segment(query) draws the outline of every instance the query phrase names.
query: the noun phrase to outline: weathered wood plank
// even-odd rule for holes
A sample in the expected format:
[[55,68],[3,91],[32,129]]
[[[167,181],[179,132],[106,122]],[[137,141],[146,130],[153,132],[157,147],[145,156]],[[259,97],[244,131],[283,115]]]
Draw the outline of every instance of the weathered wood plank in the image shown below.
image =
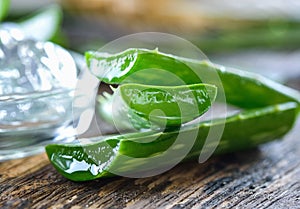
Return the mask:
[[243,152],[214,157],[205,163],[190,162],[182,164],[163,174],[149,178],[133,179],[119,177],[107,179],[102,179],[90,182],[80,183],[71,182],[59,175],[49,163],[45,154],[32,157],[0,163],[0,202],[1,208],[77,208],[86,207],[117,208],[202,208],[222,207],[227,208],[233,207],[241,208],[266,208],[270,207],[293,208],[298,208],[300,204],[300,120],[293,131],[282,140],[272,142],[255,149]]

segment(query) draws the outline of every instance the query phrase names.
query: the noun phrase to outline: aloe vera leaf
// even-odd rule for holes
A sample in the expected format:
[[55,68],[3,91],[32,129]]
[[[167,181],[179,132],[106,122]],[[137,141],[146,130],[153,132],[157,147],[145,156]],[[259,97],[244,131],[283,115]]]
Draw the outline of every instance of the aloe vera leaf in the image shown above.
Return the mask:
[[216,87],[208,84],[196,84],[172,87],[168,86],[159,86],[136,84],[125,84],[120,86],[113,94],[113,103],[115,103],[113,110],[118,112],[117,115],[119,115],[121,111],[125,111],[130,115],[127,115],[135,120],[138,120],[133,117],[140,117],[159,125],[160,127],[179,126],[196,118],[204,114],[211,106],[216,97],[217,91]]
[[115,89],[113,95],[108,94],[106,93],[98,98],[99,105],[96,107],[103,120],[118,127],[119,130],[154,129],[161,129],[179,126],[192,120],[202,115],[210,108],[216,97],[217,91],[216,87],[208,84],[201,84],[186,85],[173,87],[167,86],[159,86],[136,84],[124,84]]
[[[225,93],[226,100],[229,103],[242,108],[254,108],[292,101],[300,103],[300,96],[299,92],[272,81],[262,76],[256,74],[235,69],[230,69],[223,66],[214,64],[207,61],[201,61],[179,57],[173,55],[161,53],[157,50],[137,49],[129,49],[125,51],[117,54],[112,54],[93,52],[87,52],[85,56],[88,65],[92,73],[102,81],[110,84],[133,83],[139,83],[151,85],[167,85],[171,86],[182,85],[182,81],[186,84],[194,84],[203,82],[217,86],[219,94]],[[180,79],[166,79],[171,73]],[[212,76],[216,71],[220,80],[215,80],[216,76]],[[149,71],[144,69],[151,69],[153,73],[149,74]],[[224,92],[220,91],[224,88]]]
[[[98,139],[98,142],[86,144],[47,145],[46,150],[48,156],[52,164],[62,175],[71,180],[76,181],[82,181],[91,180],[102,177],[112,176],[116,173],[128,174],[138,172],[147,172],[147,170],[158,169],[173,163],[177,160],[182,160],[182,156],[179,149],[170,149],[180,132],[175,130],[168,132],[143,132],[107,137],[103,139]],[[239,150],[247,149],[280,137],[287,133],[292,127],[297,115],[297,103],[291,102],[257,109],[247,110],[234,116],[226,118],[225,128],[219,144],[215,152],[217,154],[232,152]],[[217,118],[209,122],[202,122],[199,124],[191,126],[187,126],[180,131],[185,136],[185,140],[193,140],[189,136],[197,132],[196,140],[191,150],[184,160],[197,159],[205,141],[210,128],[218,126],[222,123]],[[170,161],[160,160],[166,155],[170,156]],[[154,156],[155,163],[149,163],[148,158]],[[209,150],[209,145],[205,147]]]
[[254,48],[287,49],[298,49],[300,45],[300,39],[298,38],[300,35],[300,26],[299,22],[290,20],[280,19],[279,20],[265,21],[259,21],[254,24],[248,24],[250,25],[243,24],[241,28],[239,26],[229,29],[221,29],[214,31],[209,31],[205,32],[199,36],[199,34],[187,35],[188,40],[191,40],[195,45],[200,46],[203,51],[207,53],[231,51],[241,49],[250,48]]

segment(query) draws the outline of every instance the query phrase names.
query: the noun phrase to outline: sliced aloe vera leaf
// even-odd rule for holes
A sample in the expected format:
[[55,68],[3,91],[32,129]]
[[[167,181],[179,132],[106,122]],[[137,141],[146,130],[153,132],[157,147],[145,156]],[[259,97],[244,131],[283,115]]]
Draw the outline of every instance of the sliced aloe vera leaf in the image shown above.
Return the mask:
[[19,25],[21,29],[25,34],[28,37],[41,41],[45,41],[50,40],[55,37],[55,36],[59,29],[62,18],[62,12],[61,8],[57,5],[52,5],[48,7],[39,11],[20,21],[18,25]]
[[[147,170],[158,169],[165,166],[182,157],[180,151],[186,143],[176,147],[176,149],[170,149],[171,145],[175,142],[179,132],[177,130],[168,132],[143,132],[107,137],[101,139],[97,142],[87,144],[51,145],[47,145],[46,150],[48,156],[52,164],[62,175],[71,180],[76,181],[85,181],[115,175],[114,173],[119,173],[128,174],[138,172],[146,172]],[[223,135],[217,148],[215,154],[227,153],[250,148],[258,145],[281,137],[291,129],[297,116],[297,103],[291,102],[257,109],[249,110],[227,118]],[[222,125],[222,121],[216,119],[209,122],[202,122],[198,124],[187,126],[180,130],[181,134],[184,134],[186,140],[193,140],[190,136],[197,132],[196,142],[189,153],[184,160],[197,159],[202,151],[203,146],[210,128]],[[152,156],[156,156],[154,165],[147,160]],[[160,158],[166,155],[171,156],[170,161],[162,160]],[[210,146],[205,146],[208,150]]]
[[[190,84],[201,83],[201,77],[205,77],[205,83],[211,84],[217,86],[219,94],[225,93],[226,101],[229,103],[242,108],[255,108],[260,107],[293,101],[300,103],[300,94],[299,92],[272,81],[260,75],[235,69],[230,69],[223,66],[214,64],[207,61],[201,61],[192,59],[188,59],[168,54],[161,53],[157,50],[139,49],[136,48],[127,50],[117,54],[111,54],[95,52],[90,51],[86,53],[86,60],[91,72],[97,76],[101,80],[107,83],[113,84],[128,83],[138,83],[152,85],[167,85],[171,86],[182,85],[177,79],[167,79],[171,73],[178,77],[182,81],[186,84]],[[220,80],[218,80],[213,75],[216,71]],[[144,69],[153,69],[151,73]],[[220,91],[224,88],[224,92]]]
[[[154,85],[175,86],[179,85],[200,83],[201,81],[198,75],[190,67],[184,58],[162,53],[158,51],[158,49],[153,50],[133,48],[124,51],[120,53],[114,54],[102,53],[91,51],[86,52],[85,55],[87,64],[93,74],[99,78],[100,80],[110,84],[133,83],[138,83],[148,85]],[[179,79],[170,79],[171,74],[177,75]]]
[[173,87],[167,86],[159,86],[136,84],[124,84],[118,87],[118,90],[113,94],[114,100],[121,99],[124,101],[129,110],[128,113],[132,113],[147,120],[155,123],[161,126],[179,126],[196,118],[204,114],[211,106],[216,97],[217,91],[217,87],[207,84],[198,84],[178,86]]
[[0,21],[4,19],[3,18],[7,15],[10,3],[10,0],[1,0],[0,3]]

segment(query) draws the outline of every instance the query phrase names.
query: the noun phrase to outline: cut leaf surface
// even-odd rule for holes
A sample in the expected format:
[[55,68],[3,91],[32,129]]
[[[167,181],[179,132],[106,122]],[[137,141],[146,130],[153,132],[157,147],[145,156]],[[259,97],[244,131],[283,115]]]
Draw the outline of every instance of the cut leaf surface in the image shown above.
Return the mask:
[[135,84],[124,84],[119,87],[117,92],[113,95],[120,95],[130,109],[136,114],[146,119],[161,125],[170,126],[179,126],[184,123],[188,122],[204,114],[211,106],[216,97],[217,91],[217,87],[207,84],[196,84],[172,87],[168,86],[158,86]]

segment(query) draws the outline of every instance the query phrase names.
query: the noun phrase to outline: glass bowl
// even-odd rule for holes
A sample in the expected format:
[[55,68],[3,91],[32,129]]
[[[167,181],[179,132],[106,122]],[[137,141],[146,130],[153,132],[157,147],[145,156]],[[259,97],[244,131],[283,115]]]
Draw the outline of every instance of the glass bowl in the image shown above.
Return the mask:
[[72,125],[74,117],[72,113],[72,102],[74,98],[74,90],[76,85],[78,72],[75,62],[70,53],[61,47],[51,42],[41,42],[26,38],[17,28],[10,27],[0,29],[0,161],[22,157],[38,153],[43,151],[45,145],[50,143],[69,142],[74,139],[74,131]]

